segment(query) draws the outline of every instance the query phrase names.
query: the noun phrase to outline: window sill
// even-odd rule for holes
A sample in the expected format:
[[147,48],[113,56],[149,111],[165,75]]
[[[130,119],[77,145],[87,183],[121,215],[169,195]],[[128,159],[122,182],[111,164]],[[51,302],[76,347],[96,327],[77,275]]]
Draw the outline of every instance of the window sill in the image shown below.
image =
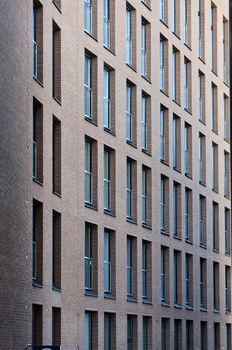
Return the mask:
[[161,301],[161,306],[166,307],[170,307],[170,304],[165,301]]
[[151,83],[150,79],[146,76],[145,77],[142,73],[141,76],[141,77],[150,84],[151,84]]
[[55,96],[53,96],[53,98],[61,107],[62,105],[62,104],[60,100]]
[[207,246],[203,243],[200,243],[199,247],[200,245],[200,248],[207,250]]
[[52,290],[56,292],[61,292],[62,291],[61,288],[54,286],[52,286]]
[[190,238],[185,238],[185,242],[188,244],[194,245],[193,244],[192,240],[188,239]]
[[182,305],[174,303],[173,307],[177,309],[181,309],[184,307]]
[[225,256],[230,257],[232,255],[228,252],[225,252]]
[[103,47],[108,51],[115,56],[116,56],[115,52],[110,48],[108,47],[104,44],[103,43]]
[[160,88],[160,92],[165,95],[165,96],[169,98],[169,94],[165,91],[161,89]]
[[162,229],[160,231],[162,235],[169,236],[170,236],[168,232],[166,230]]
[[205,121],[203,119],[199,119],[198,117],[198,121],[205,126],[206,126]]
[[104,292],[104,298],[107,299],[116,300],[116,297],[114,296],[110,293]]
[[165,25],[166,28],[169,28],[168,24],[163,20],[161,18],[160,21],[163,25]]
[[160,159],[160,162],[165,165],[169,167],[169,165],[167,161],[168,160],[162,159]]
[[224,138],[224,141],[228,143],[230,146],[230,140],[228,138]]
[[206,187],[206,185],[205,181],[199,180],[199,184],[205,187]]
[[151,11],[151,7],[143,1],[141,1],[142,4],[150,11]]
[[136,73],[137,73],[137,72],[134,66],[129,64],[129,63],[126,62],[126,66],[127,66],[131,69]]
[[86,34],[90,37],[97,42],[98,42],[97,38],[93,36],[94,35],[90,33],[86,30],[84,30],[85,34]]
[[214,188],[212,188],[212,191],[217,194],[218,194],[218,189]]
[[230,88],[230,83],[227,81],[225,81],[223,80],[224,85],[229,88]]
[[212,132],[214,132],[214,134],[218,135],[218,130],[216,129],[212,129]]
[[203,307],[200,307],[200,311],[203,312],[207,313],[208,312],[207,308]]
[[174,170],[179,173],[181,173],[181,171],[178,167],[174,166],[173,165],[173,170]]
[[104,126],[103,129],[104,131],[110,134],[115,137],[116,136],[114,132],[110,129]]
[[181,40],[180,35],[174,31],[172,31],[173,34],[180,40]]
[[150,230],[152,230],[152,226],[148,224],[143,222],[142,225],[143,228]]
[[217,78],[218,76],[217,72],[213,69],[211,69],[211,71]]
[[191,46],[187,43],[184,42],[184,45],[191,51],[192,51]]
[[194,311],[194,309],[192,305],[186,305],[186,310],[190,311]]
[[129,140],[127,138],[126,142],[127,144],[137,149],[137,148],[136,144],[135,144]]
[[42,87],[44,87],[43,82],[42,82],[37,78],[34,76],[33,75],[33,79]]
[[60,13],[62,13],[61,9],[57,3],[53,0],[53,3],[54,5]]
[[84,114],[84,119],[88,122],[96,126],[97,126],[97,123],[91,118],[85,115]]
[[173,234],[173,238],[177,240],[182,241],[182,238],[180,236]]
[[97,207],[93,206],[92,204],[85,202],[85,207],[89,209],[91,209],[97,211],[98,211]]
[[180,107],[181,107],[181,106],[180,102],[179,102],[174,99],[172,99],[173,102]]
[[199,60],[204,64],[205,64],[205,61],[202,57],[198,56]]
[[148,305],[152,305],[152,302],[147,299],[148,298],[144,297],[142,299],[142,303]]
[[41,186],[43,186],[43,182],[40,181],[36,178],[34,177],[32,178],[33,182],[34,182]]
[[37,288],[41,288],[39,289],[43,288],[43,284],[41,284],[33,280],[32,281],[32,286]]
[[218,309],[213,309],[213,313],[220,314],[220,310]]
[[127,217],[126,220],[127,222],[132,224],[137,225],[137,221],[131,218]]
[[137,299],[136,299],[132,296],[127,296],[127,300],[128,302],[132,302],[137,303],[138,302]]
[[60,198],[62,198],[61,193],[59,193],[55,191],[53,191],[53,194]]
[[225,310],[225,314],[227,315],[231,315],[231,311],[227,310]]
[[188,114],[192,115],[192,113],[189,109],[188,110],[185,106],[184,109]]
[[213,251],[214,253],[219,254],[219,250],[214,248]]
[[115,213],[112,212],[107,210],[108,209],[104,209],[104,214],[105,214],[112,217],[116,217]]
[[151,157],[151,153],[143,148],[142,147],[142,152],[147,155]]
[[190,173],[185,173],[185,176],[191,180],[192,180],[192,175],[188,174]]
[[87,290],[86,288],[85,292],[85,296],[92,297],[98,297],[98,295],[94,292],[90,290]]

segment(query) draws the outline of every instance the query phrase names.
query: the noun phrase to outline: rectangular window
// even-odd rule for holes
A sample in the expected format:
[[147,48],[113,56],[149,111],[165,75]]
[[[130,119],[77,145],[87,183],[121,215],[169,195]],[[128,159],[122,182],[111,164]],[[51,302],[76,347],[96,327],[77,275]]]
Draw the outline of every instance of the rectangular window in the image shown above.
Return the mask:
[[127,350],[137,350],[138,346],[138,329],[137,320],[137,316],[133,315],[127,315]]
[[141,31],[141,74],[144,78],[149,79],[150,79],[150,24],[142,18]]
[[180,72],[180,53],[173,45],[172,54],[172,96],[173,100],[179,104],[180,104],[180,78],[179,80]]
[[193,256],[189,254],[186,254],[185,257],[185,303],[187,307],[192,307],[193,305]]
[[184,61],[184,107],[187,111],[191,112],[192,106],[192,86],[191,67],[191,63],[185,56]]
[[207,321],[201,321],[200,324],[200,338],[201,350],[208,350],[208,328]]
[[181,238],[181,232],[182,234],[181,225],[181,186],[179,183],[175,182],[173,184],[173,233],[174,237]]
[[92,34],[93,30],[93,5],[92,0],[84,0],[84,28],[87,33]]
[[198,25],[197,23],[198,29],[198,55],[203,61],[205,57],[205,1],[203,0],[198,0]]
[[137,131],[136,110],[136,87],[129,82],[127,82],[126,88],[127,92],[126,97],[126,138],[127,142],[132,144],[135,145],[137,144]]
[[226,255],[230,255],[231,253],[231,242],[230,235],[231,237],[230,222],[230,210],[227,208],[225,208],[224,211],[224,225],[225,243],[225,253]]
[[228,29],[229,27],[228,20],[223,17],[223,29],[222,36],[223,34],[222,44],[222,48],[223,66],[223,79],[225,83],[229,83],[229,46],[228,42],[229,36]]
[[86,205],[97,207],[97,175],[96,171],[97,167],[97,146],[96,141],[93,140],[86,137],[85,140],[85,172],[84,170],[85,176],[85,201]]
[[204,185],[205,185],[206,181],[206,150],[205,141],[205,137],[203,134],[199,133],[199,182]]
[[52,60],[53,64],[52,71],[52,90],[53,96],[60,104],[61,102],[61,31],[58,25],[53,21],[52,36]]
[[173,270],[174,288],[174,304],[177,305],[181,305],[182,303],[182,280],[181,253],[180,251],[174,250],[173,261]]
[[181,123],[180,118],[175,115],[173,117],[173,168],[176,170],[181,171]]
[[220,301],[219,284],[219,263],[213,262],[213,306],[214,310],[219,311],[220,309]]
[[126,216],[127,214],[127,219],[134,221],[138,220],[137,219],[137,166],[136,161],[132,160],[131,158],[127,158],[127,165],[126,163],[127,169],[127,186],[126,190],[127,204],[127,209]]
[[180,34],[180,0],[172,0],[172,31],[179,36]]
[[230,177],[229,158],[230,160],[229,153],[225,151],[224,152],[224,196],[227,198],[229,198],[230,193],[229,188],[230,190]]
[[142,93],[142,150],[146,152],[151,153],[151,105],[150,96],[149,96],[144,93]]
[[224,349],[229,350],[231,350],[232,346],[231,345],[232,336],[231,338],[231,325],[232,324],[228,323],[226,325],[226,348]]
[[168,233],[169,227],[169,185],[168,178],[162,175],[161,177],[160,190],[160,216],[161,214],[160,221],[160,228],[162,233]]
[[152,297],[152,280],[151,265],[152,261],[151,259],[152,255],[151,250],[151,243],[147,241],[143,240],[142,243],[142,296],[143,300],[147,300],[151,301]]
[[200,195],[199,198],[199,232],[200,246],[205,247],[206,247],[207,243],[207,236],[206,234],[207,230],[207,226],[206,209],[206,199],[204,196]]
[[103,22],[104,42],[104,46],[114,51],[115,47],[114,37],[115,29],[115,20],[114,16],[115,12],[115,1],[113,0],[104,0],[104,9]]
[[231,312],[231,267],[229,266],[225,266],[225,311],[229,313]]
[[152,349],[152,317],[148,316],[143,316],[143,350],[147,350]]
[[180,319],[174,319],[174,350],[178,350],[182,348],[182,320]]
[[35,200],[33,200],[33,215],[32,228],[33,232],[32,233],[32,280],[33,284],[42,286],[43,282],[43,205],[42,203]]
[[85,56],[85,61],[84,80],[84,96],[85,100],[84,109],[84,114],[86,118],[92,119],[92,59],[90,56],[86,55]]
[[127,4],[126,13],[126,63],[130,66],[136,69],[136,29],[136,12],[134,8],[129,4]]
[[166,0],[160,0],[160,20],[166,24],[168,24],[168,1]]
[[116,315],[113,313],[104,313],[104,350],[108,350],[115,349],[116,347]]
[[61,146],[61,123],[57,118],[53,116],[53,193],[57,194],[57,195],[61,196],[61,151],[62,153]]
[[214,350],[217,350],[221,348],[220,341],[220,323],[216,322],[214,322]]
[[193,350],[194,348],[194,325],[192,320],[186,320],[186,350]]
[[218,90],[216,85],[212,84],[212,130],[217,133],[218,131]]
[[218,203],[213,202],[212,209],[212,217],[213,235],[213,249],[215,252],[219,252],[219,207]]
[[53,243],[52,258],[53,262],[52,273],[52,285],[54,290],[56,290],[60,291],[61,289],[61,245],[62,241],[61,230],[61,214],[53,210],[53,237],[52,235]]
[[52,345],[55,346],[61,346],[61,308],[53,307],[52,310]]
[[160,160],[165,163],[168,164],[169,162],[169,122],[168,109],[163,106],[161,106],[160,111]]
[[230,123],[229,102],[229,98],[224,93],[224,112],[223,110],[224,118],[224,139],[228,142],[229,142],[230,134]]
[[97,296],[98,288],[98,239],[97,226],[89,223],[85,223],[85,291],[88,295],[88,293],[93,293]]
[[161,302],[164,303],[169,303],[169,248],[167,247],[161,246]]
[[142,223],[146,225],[151,225],[151,169],[148,168],[144,166],[142,168]]
[[218,192],[218,145],[214,143],[212,143],[212,190],[216,192]]
[[39,101],[34,98],[33,99],[33,142],[32,146],[33,152],[33,179],[37,181],[42,184],[43,182],[43,106]]
[[113,214],[115,214],[115,154],[114,150],[111,149],[107,147],[104,147],[104,210],[105,212],[109,212]]
[[192,214],[192,205],[193,207],[192,200],[192,190],[188,189],[190,188],[185,188],[185,240],[191,242],[192,242],[193,237],[192,230],[192,223],[193,219]]
[[35,346],[42,346],[43,342],[43,306],[41,305],[33,304],[32,307],[32,345]]
[[207,309],[207,263],[206,259],[202,258],[200,258],[200,308],[204,310]]
[[200,71],[199,70],[198,81],[198,94],[199,92],[198,99],[198,104],[199,102],[198,109],[198,117],[201,122],[205,123],[205,75]]
[[161,36],[160,39],[160,90],[165,93],[168,94],[168,41],[165,37]]
[[184,42],[187,46],[191,47],[191,0],[184,0],[183,8],[184,18]]
[[97,312],[89,311],[85,311],[84,326],[84,349],[87,350],[97,350],[98,348],[98,317]]
[[217,73],[217,8],[213,2],[211,2],[211,33],[210,37],[211,47],[211,67],[214,72]]
[[35,78],[42,83],[43,83],[43,7],[41,3],[37,0],[33,0],[33,17],[32,38],[32,44],[33,52],[32,50],[33,64],[33,74],[34,78]]
[[130,298],[137,299],[137,240],[136,238],[131,236],[127,236],[127,267],[126,265],[127,273],[127,297]]
[[115,287],[115,278],[116,274],[115,269],[115,235],[113,231],[106,229],[104,231],[104,290],[105,296],[110,295],[115,295],[116,290]]
[[192,128],[190,124],[185,123],[184,130],[184,161],[185,175],[191,177],[192,175]]
[[104,68],[104,114],[103,123],[105,128],[110,129],[111,129],[111,103],[110,96],[110,71],[106,68]]
[[161,318],[161,349],[164,350],[169,350],[170,348],[170,319],[168,318]]

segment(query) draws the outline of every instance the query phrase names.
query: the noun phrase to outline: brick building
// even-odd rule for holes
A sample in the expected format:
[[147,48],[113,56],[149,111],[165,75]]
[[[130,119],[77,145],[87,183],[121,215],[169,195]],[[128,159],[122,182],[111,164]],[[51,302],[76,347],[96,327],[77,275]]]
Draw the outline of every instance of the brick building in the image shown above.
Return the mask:
[[229,0],[23,0],[0,0],[0,104],[1,108],[0,153],[0,350],[22,350],[28,345],[61,345],[64,350],[100,350],[231,349],[231,259],[230,144],[229,33]]

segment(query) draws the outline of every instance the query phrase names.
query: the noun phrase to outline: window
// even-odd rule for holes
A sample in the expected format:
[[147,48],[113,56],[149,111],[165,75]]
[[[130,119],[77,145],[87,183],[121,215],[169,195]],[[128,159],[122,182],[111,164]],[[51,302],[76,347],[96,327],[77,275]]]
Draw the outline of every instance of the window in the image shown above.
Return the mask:
[[180,104],[180,78],[179,80],[180,72],[180,52],[174,47],[173,46],[172,53],[172,96],[173,100],[179,104]]
[[142,150],[149,153],[151,152],[151,126],[150,107],[151,109],[150,102],[150,97],[144,93],[142,93]]
[[93,32],[93,5],[92,0],[84,0],[84,25],[85,31],[92,35]]
[[148,168],[144,166],[142,168],[142,223],[146,225],[151,225],[151,179],[151,170]]
[[148,350],[152,348],[152,317],[148,316],[143,316],[143,350]]
[[167,247],[161,246],[161,302],[164,303],[168,303],[169,301],[169,248]]
[[85,294],[87,294],[92,293],[96,295],[97,294],[98,286],[98,263],[97,265],[98,257],[98,249],[97,226],[89,223],[85,223]]
[[163,106],[161,106],[160,111],[160,160],[165,163],[168,164],[169,160],[169,122],[168,109]]
[[207,350],[208,348],[208,331],[207,327],[208,329],[207,322],[205,321],[201,321],[200,324],[200,338],[201,350]]
[[231,350],[231,325],[232,324],[228,323],[226,325],[226,350]]
[[217,8],[214,3],[211,2],[211,34],[210,38],[211,46],[211,67],[214,72],[217,73]]
[[231,233],[230,228],[230,210],[227,208],[225,208],[224,211],[224,225],[225,243],[225,253],[226,255],[230,255],[231,251],[231,242],[230,237]]
[[115,214],[115,154],[114,150],[107,148],[109,147],[104,147],[104,211],[109,213]]
[[43,205],[42,203],[35,200],[33,200],[33,212],[32,231],[33,229],[32,236],[32,281],[34,285],[37,285],[42,286],[43,282]]
[[207,264],[206,259],[202,258],[200,258],[200,308],[204,310],[207,308]]
[[192,242],[192,204],[192,192],[189,188],[185,188],[185,240],[191,242]]
[[52,75],[52,93],[54,98],[60,103],[61,103],[61,31],[57,24],[53,21],[52,42],[52,60],[53,64]]
[[104,350],[110,350],[115,348],[116,346],[116,315],[112,313],[104,313]]
[[229,153],[225,151],[224,152],[224,196],[228,198],[229,198],[230,192],[229,190],[230,186],[230,178],[229,173],[230,175],[229,166]]
[[127,315],[127,350],[137,350],[138,340],[138,335],[137,333],[138,331],[137,326],[138,328],[137,321],[137,316],[133,315]]
[[198,89],[199,93],[198,100],[199,105],[198,110],[198,117],[201,122],[205,123],[205,75],[200,71],[199,70],[198,81]]
[[85,311],[84,326],[84,349],[87,350],[93,350],[98,349],[98,323],[97,316],[98,318],[97,312],[89,311]]
[[214,350],[216,350],[220,349],[220,323],[216,322],[214,322]]
[[104,127],[108,129],[111,129],[111,109],[110,90],[110,71],[106,68],[104,68],[104,119]]
[[61,145],[61,123],[57,118],[53,116],[53,193],[57,194],[57,195],[61,196]]
[[198,55],[203,61],[205,57],[205,33],[204,35],[205,29],[205,5],[204,0],[198,0]]
[[205,162],[206,164],[205,149],[205,137],[204,135],[200,133],[199,136],[199,181],[200,183],[205,185],[206,173],[206,169]]
[[220,309],[220,303],[219,286],[219,263],[215,262],[213,262],[213,306],[215,311],[219,311]]
[[172,0],[172,31],[179,36],[180,32],[180,0]]
[[32,345],[35,346],[42,346],[43,342],[43,306],[41,305],[33,304],[32,307]]
[[127,198],[127,209],[126,216],[127,214],[127,219],[134,221],[138,220],[137,219],[137,168],[136,161],[132,160],[131,158],[127,158],[127,186],[126,190]]
[[168,178],[162,175],[161,177],[160,192],[161,190],[160,207],[160,215],[161,213],[160,224],[161,232],[164,233],[168,233],[169,225],[169,189]]
[[33,74],[34,78],[35,78],[42,83],[43,83],[43,7],[41,3],[37,0],[33,0],[33,23],[32,34],[33,62]]
[[173,117],[173,168],[176,170],[181,171],[181,125],[180,118],[175,115]]
[[162,36],[160,38],[160,90],[165,93],[168,94],[168,42],[166,38]]
[[217,145],[214,143],[212,143],[212,189],[213,191],[218,192],[218,145]]
[[85,140],[85,194],[85,204],[88,206],[97,207],[97,176],[96,172],[97,166],[97,146],[96,141],[93,140],[86,137]]
[[131,236],[127,236],[127,267],[126,265],[127,273],[127,297],[129,301],[131,299],[129,298],[137,299],[137,240],[136,238]]
[[166,350],[170,349],[170,319],[168,318],[161,318],[161,348],[162,350]]
[[85,106],[84,110],[84,114],[86,118],[92,119],[92,59],[90,56],[86,55],[85,56],[85,67],[84,88]]
[[166,24],[168,24],[168,1],[166,0],[160,0],[160,20]]
[[104,234],[104,288],[105,298],[109,295],[115,295],[116,290],[115,287],[115,273],[116,275],[115,268],[115,237],[114,232],[107,229],[105,229]]
[[191,177],[192,175],[192,128],[190,124],[185,123],[184,130],[184,161],[185,175]]
[[227,20],[223,17],[223,29],[222,36],[223,34],[222,47],[223,66],[223,79],[225,83],[228,83],[229,81],[229,67],[228,69],[229,62],[228,57],[229,59],[229,51],[228,46],[229,48],[228,41],[228,35],[229,37],[228,29],[229,25]]
[[212,130],[217,133],[218,131],[218,90],[216,85],[212,84]]
[[174,288],[174,304],[177,305],[181,305],[182,303],[182,275],[181,270],[182,272],[181,263],[181,252],[176,250],[174,250],[173,261],[173,270]]
[[128,3],[126,11],[126,63],[130,66],[136,69],[136,32],[135,28],[136,24],[136,13],[135,9],[131,7]]
[[60,291],[61,289],[61,214],[53,210],[53,246],[52,255],[53,259],[52,276],[52,286],[54,290]]
[[186,254],[185,257],[185,303],[187,307],[192,307],[193,305],[193,256],[189,254]]
[[182,320],[180,319],[174,319],[174,350],[178,350],[182,348]]
[[184,43],[190,47],[191,45],[191,0],[184,0],[183,8],[184,16]]
[[191,112],[192,104],[191,97],[192,99],[191,82],[191,63],[185,56],[184,61],[184,107],[187,111]]
[[200,246],[206,247],[207,242],[206,229],[207,225],[206,224],[207,219],[206,216],[206,199],[204,196],[200,195],[199,198],[199,230]]
[[181,185],[178,183],[174,182],[173,185],[173,233],[174,237],[181,238]]
[[33,99],[33,152],[33,179],[37,181],[42,184],[43,182],[43,108],[42,104],[34,98]]
[[224,139],[228,142],[229,142],[230,128],[229,110],[229,98],[224,93],[224,113],[223,111],[224,117]]
[[194,325],[192,320],[186,320],[186,350],[193,350],[194,348]]
[[141,75],[145,78],[149,79],[150,77],[150,24],[143,19],[142,18],[141,31]]
[[127,82],[127,86],[126,87],[127,91],[126,98],[126,138],[127,142],[132,144],[135,145],[137,144],[137,131],[136,110],[136,87],[134,86],[129,82]]
[[151,258],[152,254],[151,253],[151,243],[147,241],[143,240],[142,243],[142,295],[143,301],[146,300],[144,301],[148,300],[151,301],[152,297],[152,283],[151,264],[152,263]]
[[60,346],[61,344],[61,309],[56,307],[53,307],[52,310],[52,345],[55,346]]
[[231,270],[230,266],[225,266],[225,311],[229,313],[231,312]]
[[213,211],[212,215],[213,223],[212,222],[213,230],[213,250],[216,252],[220,251],[219,250],[219,210],[218,203],[213,202],[212,211]]
[[113,0],[104,0],[104,9],[103,22],[104,42],[104,46],[112,50],[114,50],[114,33],[115,21],[114,17],[115,9],[115,1]]

